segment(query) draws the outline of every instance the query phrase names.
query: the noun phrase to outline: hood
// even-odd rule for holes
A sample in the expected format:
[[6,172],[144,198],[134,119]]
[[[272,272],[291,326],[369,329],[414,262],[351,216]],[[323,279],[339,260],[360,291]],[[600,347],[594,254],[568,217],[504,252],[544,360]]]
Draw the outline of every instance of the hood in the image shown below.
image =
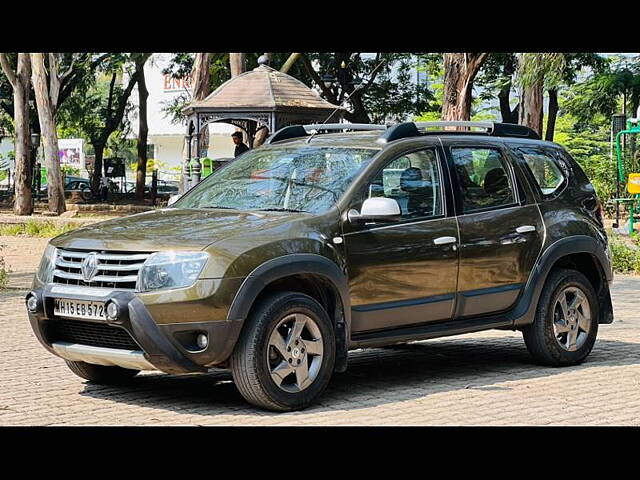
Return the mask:
[[199,250],[228,237],[264,229],[287,223],[293,219],[308,216],[304,214],[276,212],[243,212],[212,209],[182,209],[170,208],[147,212],[89,225],[56,237],[51,242],[55,247],[100,250],[130,251],[183,250]]

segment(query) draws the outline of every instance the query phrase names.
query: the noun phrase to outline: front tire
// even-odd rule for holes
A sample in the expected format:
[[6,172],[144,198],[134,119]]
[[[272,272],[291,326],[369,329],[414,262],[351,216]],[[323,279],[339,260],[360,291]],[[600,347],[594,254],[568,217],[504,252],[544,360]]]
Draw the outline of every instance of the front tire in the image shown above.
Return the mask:
[[85,362],[64,360],[70,370],[78,376],[91,382],[96,384],[113,385],[122,384],[126,383],[139,373],[139,370],[127,369],[116,366],[106,366],[90,364]]
[[283,412],[303,409],[310,404],[324,391],[332,375],[335,361],[335,336],[331,320],[321,305],[311,297],[297,292],[283,292],[266,297],[253,310],[230,359],[230,365],[235,384],[242,395],[249,403],[264,409]]
[[534,322],[523,329],[523,335],[527,348],[537,363],[552,366],[566,366],[579,364],[588,356],[593,347],[597,335],[599,314],[597,298],[593,287],[587,278],[577,270],[559,269],[551,272],[544,286],[538,305]]

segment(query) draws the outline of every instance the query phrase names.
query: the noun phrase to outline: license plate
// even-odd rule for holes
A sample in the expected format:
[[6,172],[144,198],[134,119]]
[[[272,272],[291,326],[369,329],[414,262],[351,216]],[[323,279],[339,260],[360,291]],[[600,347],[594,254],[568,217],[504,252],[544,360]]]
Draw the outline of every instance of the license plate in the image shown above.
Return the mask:
[[99,302],[79,300],[64,299],[54,298],[54,315],[64,317],[81,318],[106,320],[104,302]]

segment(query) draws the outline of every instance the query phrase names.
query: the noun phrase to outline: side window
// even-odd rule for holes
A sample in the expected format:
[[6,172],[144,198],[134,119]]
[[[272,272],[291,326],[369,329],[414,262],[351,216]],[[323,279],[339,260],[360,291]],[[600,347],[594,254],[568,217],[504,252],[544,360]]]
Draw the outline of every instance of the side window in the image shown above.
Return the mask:
[[518,147],[516,150],[524,159],[534,179],[540,188],[543,195],[550,195],[557,191],[565,182],[566,177],[554,158],[543,150],[530,147]]
[[462,196],[463,212],[467,213],[488,208],[495,208],[515,203],[515,195],[511,177],[504,159],[499,150],[479,147],[452,148],[451,149]]
[[373,181],[368,185],[367,198],[382,196],[395,199],[400,207],[403,219],[410,219],[432,217],[443,215],[441,176],[437,158],[434,150],[424,150],[407,154],[395,159],[385,166]]

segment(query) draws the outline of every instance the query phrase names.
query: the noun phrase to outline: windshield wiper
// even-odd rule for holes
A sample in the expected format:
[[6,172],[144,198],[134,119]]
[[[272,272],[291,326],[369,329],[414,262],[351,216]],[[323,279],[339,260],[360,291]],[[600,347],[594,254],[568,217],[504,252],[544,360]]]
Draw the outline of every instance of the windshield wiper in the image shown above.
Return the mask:
[[276,207],[273,207],[269,208],[265,208],[255,210],[257,211],[281,211],[285,212],[304,213],[310,213],[308,212],[303,210],[287,208]]
[[204,206],[199,208],[212,209],[234,209],[233,207],[221,206]]

